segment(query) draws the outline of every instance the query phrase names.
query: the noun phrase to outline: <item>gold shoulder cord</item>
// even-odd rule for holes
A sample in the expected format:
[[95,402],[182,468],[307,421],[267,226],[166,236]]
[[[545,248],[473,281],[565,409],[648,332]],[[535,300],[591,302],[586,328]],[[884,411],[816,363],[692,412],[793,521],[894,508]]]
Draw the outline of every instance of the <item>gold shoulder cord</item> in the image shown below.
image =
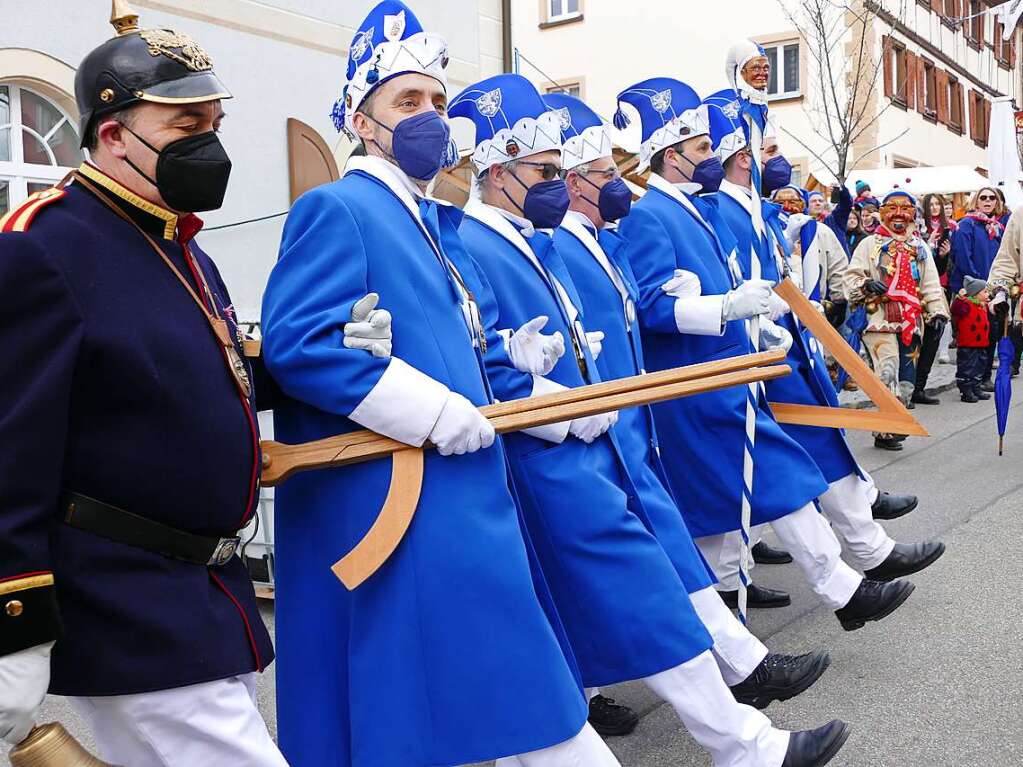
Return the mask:
[[[214,335],[222,345],[227,365],[237,385],[247,400],[251,393],[251,384],[243,361],[231,337],[227,322],[216,313],[216,305],[201,269],[196,269],[202,288],[209,298],[214,313],[212,314],[189,283],[151,236],[140,227],[135,221],[97,189],[94,185],[78,172],[73,172],[70,177],[87,189],[118,216],[133,226],[144,238],[186,290],[206,318]],[[60,183],[65,184],[68,178]]]

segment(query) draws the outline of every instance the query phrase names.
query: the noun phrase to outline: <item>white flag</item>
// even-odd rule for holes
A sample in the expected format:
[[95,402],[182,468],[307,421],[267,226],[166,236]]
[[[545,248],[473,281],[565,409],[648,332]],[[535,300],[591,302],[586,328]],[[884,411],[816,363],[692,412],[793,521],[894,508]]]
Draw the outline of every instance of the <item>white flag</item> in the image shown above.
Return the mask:
[[1003,25],[1003,40],[1010,40],[1023,12],[1023,0],[1008,0],[995,8],[995,17],[999,19]]

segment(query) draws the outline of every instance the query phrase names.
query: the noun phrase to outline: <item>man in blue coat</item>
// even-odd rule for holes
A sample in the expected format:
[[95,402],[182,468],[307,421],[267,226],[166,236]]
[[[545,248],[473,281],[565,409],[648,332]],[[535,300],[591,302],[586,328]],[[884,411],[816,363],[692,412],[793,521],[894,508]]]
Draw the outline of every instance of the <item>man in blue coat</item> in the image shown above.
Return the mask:
[[[578,98],[556,93],[543,98],[559,117],[564,141],[562,165],[571,202],[569,210],[554,235],[555,245],[577,288],[586,322],[603,333],[602,350],[595,363],[603,379],[613,379],[641,374],[644,369],[640,332],[635,308],[638,292],[629,263],[620,259],[623,242],[616,232],[617,222],[629,213],[633,194],[619,174],[612,155],[611,135],[601,119]],[[772,653],[729,612],[713,587],[715,579],[694,544],[667,484],[650,407],[621,410],[614,429],[624,462],[637,490],[637,503],[643,508],[644,520],[674,564],[698,614],[714,640],[712,649],[724,678],[740,701],[763,707],[772,699],[783,700],[807,688],[830,663],[826,652],[791,657]]]
[[[811,456],[829,486],[816,500],[855,563],[869,579],[890,580],[925,569],[944,553],[944,544],[933,542],[909,545],[895,543],[873,517],[869,495],[873,485],[857,463],[841,429],[793,425],[781,426]],[[739,110],[733,92],[731,101],[717,94],[706,101],[713,148],[726,171],[719,191],[710,196],[737,241],[736,252],[744,280],[758,274],[776,283],[786,276],[789,248],[778,205],[758,200],[766,230],[758,238],[751,212],[751,156],[740,124],[731,116]],[[769,401],[830,407],[839,405],[817,341],[796,318],[782,299],[773,295],[770,313],[760,321],[778,322],[793,340],[786,359],[794,374],[764,384]],[[821,301],[820,279],[812,275],[802,286],[811,299]],[[816,246],[811,241],[804,246],[803,267],[807,267],[806,257]],[[804,228],[818,223],[807,219]],[[813,274],[824,270],[818,265]]]
[[[504,348],[496,333],[483,334],[476,305],[462,293],[454,262],[465,258],[457,231],[461,212],[424,195],[426,187],[452,153],[446,116],[446,42],[424,30],[409,8],[394,0],[385,0],[371,11],[351,43],[345,89],[334,110],[336,125],[361,141],[368,156],[351,159],[343,179],[308,192],[292,207],[263,303],[264,352],[269,370],[292,400],[275,408],[276,437],[291,443],[366,428],[417,447],[430,440],[418,510],[400,546],[378,572],[351,593],[332,574],[331,565],[366,534],[387,494],[392,467],[381,461],[294,476],[277,491],[278,726],[282,750],[294,767],[439,767],[502,758],[527,767],[616,766],[617,761],[586,721],[586,702],[566,650],[539,601],[546,599],[541,577],[533,578],[500,442],[478,408],[492,400],[480,355]],[[370,290],[394,316],[391,355],[347,347],[341,335],[354,306]]]
[[[760,279],[743,280],[733,237],[714,207],[694,194],[717,190],[724,172],[711,147],[706,107],[689,85],[667,78],[653,78],[630,87],[619,95],[620,105],[631,105],[641,119],[640,167],[652,169],[647,192],[620,227],[639,290],[638,311],[647,366],[654,370],[724,358],[752,351],[745,320],[769,311],[770,282]],[[914,587],[906,582],[884,583],[863,578],[841,560],[839,542],[812,502],[828,488],[825,479],[806,452],[775,423],[762,395],[755,407],[755,445],[752,477],[752,524],[771,523],[820,599],[834,609],[844,629],[853,630],[888,615],[904,602]],[[747,391],[728,389],[654,406],[664,462],[673,491],[692,500],[683,510],[694,538],[716,548],[722,536],[739,529],[747,438]],[[619,127],[630,122],[620,107],[615,117]],[[708,428],[714,431],[713,441],[699,438]]]
[[[775,729],[764,715],[735,701],[710,650],[713,642],[699,618],[674,565],[650,530],[649,520],[612,425],[617,417],[585,418],[508,436],[505,443],[529,532],[588,689],[639,678],[672,706],[697,741],[710,752],[715,765],[815,764],[821,753],[838,748],[848,734],[845,724],[836,721],[818,730],[789,734]],[[450,116],[469,119],[475,124],[474,189],[460,230],[472,259],[458,266],[470,292],[479,298],[486,328],[514,328],[539,315],[549,318],[548,328],[561,334],[570,350],[543,379],[508,366],[506,357],[487,354],[487,368],[496,398],[508,399],[600,381],[577,290],[550,236],[563,219],[570,200],[561,173],[561,123],[529,81],[518,75],[500,75],[468,87],[451,102]]]

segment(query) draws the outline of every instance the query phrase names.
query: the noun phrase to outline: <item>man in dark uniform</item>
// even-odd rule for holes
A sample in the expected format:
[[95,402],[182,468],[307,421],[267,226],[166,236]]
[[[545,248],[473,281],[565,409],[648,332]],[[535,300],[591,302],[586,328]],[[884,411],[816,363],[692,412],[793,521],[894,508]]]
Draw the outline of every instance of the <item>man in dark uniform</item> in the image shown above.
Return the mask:
[[218,208],[224,197],[231,164],[217,136],[227,93],[204,50],[189,37],[166,30],[138,30],[136,17],[117,1],[113,22],[119,34],[87,55],[75,77],[82,141],[92,157],[58,187],[39,193],[0,220],[0,346],[4,356],[0,390],[0,733],[11,744],[26,737],[46,692],[68,696],[92,727],[104,761],[127,765],[285,765],[255,705],[255,678],[274,658],[246,569],[235,552],[238,532],[257,510],[260,461],[255,396],[230,298],[214,264],[193,240],[203,223],[193,212]]

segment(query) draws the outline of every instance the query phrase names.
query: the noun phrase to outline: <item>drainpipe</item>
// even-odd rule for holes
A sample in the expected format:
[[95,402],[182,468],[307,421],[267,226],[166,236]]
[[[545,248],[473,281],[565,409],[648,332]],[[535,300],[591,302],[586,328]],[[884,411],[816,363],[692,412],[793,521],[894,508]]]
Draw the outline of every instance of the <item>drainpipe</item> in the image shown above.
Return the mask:
[[513,65],[512,56],[513,55],[512,36],[511,0],[502,0],[502,63],[504,72],[508,73],[513,71]]

